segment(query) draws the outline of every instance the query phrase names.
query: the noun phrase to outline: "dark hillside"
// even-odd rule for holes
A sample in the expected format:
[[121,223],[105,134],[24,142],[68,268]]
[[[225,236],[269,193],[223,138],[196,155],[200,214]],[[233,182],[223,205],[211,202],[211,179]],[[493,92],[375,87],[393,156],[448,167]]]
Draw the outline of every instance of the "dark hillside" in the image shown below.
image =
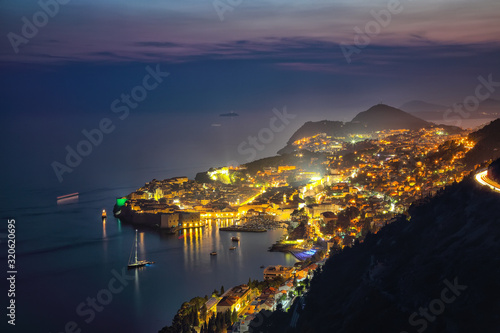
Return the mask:
[[[368,235],[363,243],[347,249],[328,260],[322,272],[314,277],[296,328],[287,328],[290,314],[276,313],[254,332],[340,332],[425,332],[429,333],[454,332],[499,332],[500,322],[500,215],[500,194],[478,185],[471,176],[460,183],[450,186],[433,197],[414,204],[409,210],[410,218],[403,218],[383,228],[375,235]],[[267,331],[261,327],[274,327]]]
[[465,161],[470,167],[488,160],[499,158],[500,156],[500,118],[493,121],[479,130],[470,134],[469,135],[469,139],[477,143],[465,156]]

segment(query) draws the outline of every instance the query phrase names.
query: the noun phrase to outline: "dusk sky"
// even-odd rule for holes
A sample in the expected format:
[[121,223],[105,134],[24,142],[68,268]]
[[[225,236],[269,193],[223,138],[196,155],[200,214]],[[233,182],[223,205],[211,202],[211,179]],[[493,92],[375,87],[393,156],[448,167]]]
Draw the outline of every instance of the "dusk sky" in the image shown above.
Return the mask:
[[[0,55],[3,69],[10,68],[3,77],[23,73],[29,77],[43,65],[45,71],[60,72],[62,67],[74,78],[89,79],[77,69],[85,65],[99,66],[102,71],[119,66],[121,74],[134,63],[160,63],[171,72],[172,86],[186,94],[198,94],[198,98],[181,105],[187,111],[201,111],[222,108],[245,108],[262,107],[252,96],[264,96],[263,100],[289,98],[307,111],[324,111],[343,106],[366,107],[381,100],[397,106],[411,99],[421,99],[450,104],[469,94],[474,87],[478,75],[497,74],[499,66],[500,2],[493,0],[466,1],[462,0],[437,0],[402,1],[384,27],[370,37],[368,45],[353,55],[349,64],[341,51],[340,43],[353,45],[357,27],[364,31],[368,22],[375,20],[371,12],[387,11],[392,1],[251,1],[235,0],[230,4],[223,1],[181,1],[72,1],[59,5],[55,15],[26,43],[19,43],[17,54],[7,35],[12,32],[21,36],[22,16],[33,22],[33,16],[41,9],[37,1],[2,1],[0,27],[3,34]],[[123,79],[118,73],[106,73],[108,87]],[[177,105],[177,101],[170,99],[167,106]],[[221,98],[208,98],[214,94]]]
[[[2,72],[0,79],[3,134],[19,134],[19,129],[31,129],[21,140],[27,147],[42,136],[52,150],[40,155],[50,175],[50,161],[64,158],[64,145],[79,141],[81,129],[96,125],[102,117],[117,117],[110,111],[112,102],[142,82],[148,66],[170,73],[131,114],[134,120],[118,127],[130,137],[128,126],[134,127],[135,139],[151,136],[158,144],[160,132],[170,133],[168,151],[180,153],[179,138],[187,135],[192,139],[191,150],[217,137],[219,143],[238,142],[268,124],[272,109],[285,107],[298,117],[259,157],[273,155],[305,121],[326,119],[348,121],[357,113],[381,102],[398,107],[404,103],[415,99],[448,105],[462,101],[474,92],[479,77],[491,75],[494,81],[500,81],[500,2],[495,0],[467,1],[463,0],[375,1],[284,1],[192,1],[63,1],[56,7],[53,1],[46,1],[51,16],[40,13],[43,7],[36,1],[0,1],[0,65]],[[234,147],[225,146],[226,152],[219,156],[212,154],[208,165],[234,159]],[[146,146],[136,141],[132,144],[124,141],[128,146],[135,146],[147,159]],[[219,114],[236,111],[241,116],[222,120]],[[340,45],[356,51],[345,57]],[[162,118],[166,127],[153,131],[151,124],[160,126]],[[146,115],[161,118],[147,122]],[[498,89],[491,97],[500,98]],[[31,26],[35,19],[40,27]],[[120,143],[121,135],[113,138]],[[367,41],[365,31],[371,35]]]

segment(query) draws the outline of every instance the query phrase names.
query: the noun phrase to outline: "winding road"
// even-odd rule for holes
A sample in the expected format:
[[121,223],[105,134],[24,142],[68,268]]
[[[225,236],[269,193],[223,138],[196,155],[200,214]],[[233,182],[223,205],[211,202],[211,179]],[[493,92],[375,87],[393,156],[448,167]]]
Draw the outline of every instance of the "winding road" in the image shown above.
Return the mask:
[[485,185],[498,192],[500,192],[500,184],[489,178],[488,177],[487,170],[483,170],[483,171],[478,172],[475,176],[476,181],[482,185]]

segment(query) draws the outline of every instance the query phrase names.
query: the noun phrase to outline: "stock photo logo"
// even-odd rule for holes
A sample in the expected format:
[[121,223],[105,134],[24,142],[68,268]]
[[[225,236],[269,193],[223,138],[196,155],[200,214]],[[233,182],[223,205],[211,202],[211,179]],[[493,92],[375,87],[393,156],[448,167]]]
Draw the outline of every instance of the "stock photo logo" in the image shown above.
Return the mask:
[[67,5],[71,0],[39,0],[38,3],[40,10],[36,11],[30,18],[23,16],[21,19],[22,25],[19,33],[12,32],[12,31],[7,34],[8,39],[15,54],[20,53],[20,46],[28,44],[31,40],[37,36],[40,30],[46,26],[61,10],[61,5]]
[[[467,285],[460,285],[458,282],[458,276],[451,282],[446,279],[443,282],[445,286],[440,293],[440,297],[434,299],[429,302],[427,307],[420,307],[418,311],[411,314],[408,320],[409,324],[414,327],[418,333],[423,333],[428,327],[429,323],[433,323],[439,315],[443,314],[446,308],[446,306],[452,303],[467,289]],[[411,333],[408,331],[401,331],[401,333]]]

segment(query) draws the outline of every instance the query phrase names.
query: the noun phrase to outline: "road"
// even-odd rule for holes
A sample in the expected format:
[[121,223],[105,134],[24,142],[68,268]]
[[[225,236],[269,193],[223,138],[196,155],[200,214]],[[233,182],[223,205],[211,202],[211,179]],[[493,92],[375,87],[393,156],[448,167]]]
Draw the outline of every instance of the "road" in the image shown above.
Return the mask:
[[500,192],[500,184],[487,177],[487,170],[483,170],[483,171],[478,172],[475,176],[476,181],[482,185],[488,186],[489,187],[494,190],[498,192]]

